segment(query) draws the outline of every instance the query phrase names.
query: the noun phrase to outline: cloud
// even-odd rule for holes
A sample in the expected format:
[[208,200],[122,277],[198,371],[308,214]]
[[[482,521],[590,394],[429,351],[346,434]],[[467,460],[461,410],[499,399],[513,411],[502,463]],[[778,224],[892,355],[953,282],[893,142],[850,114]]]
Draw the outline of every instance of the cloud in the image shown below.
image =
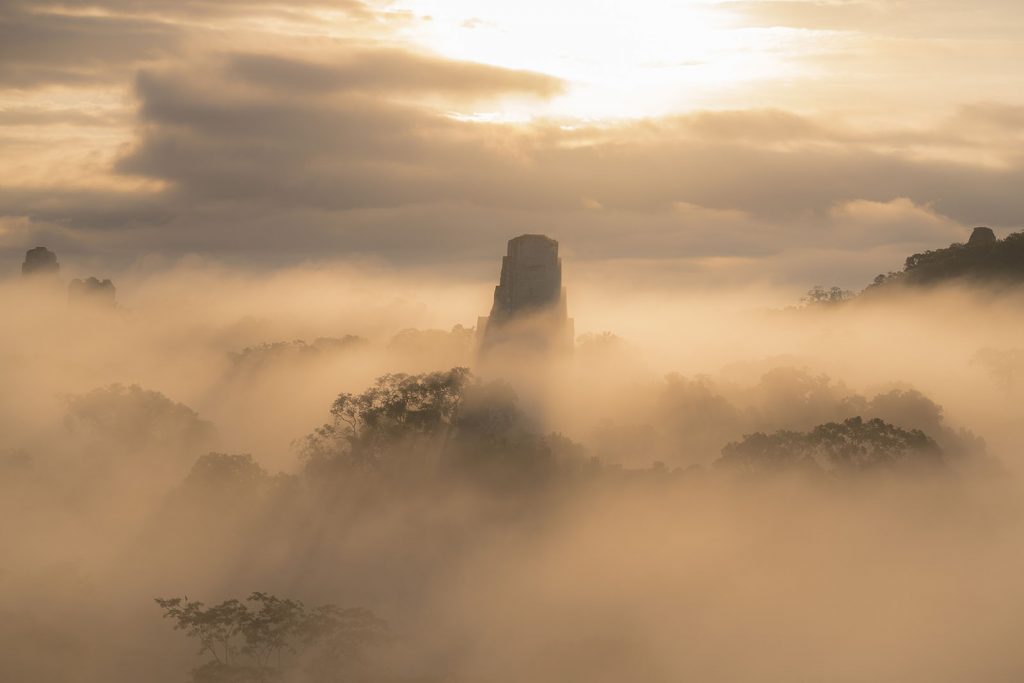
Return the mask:
[[25,6],[15,5],[6,9],[0,8],[0,86],[28,88],[49,84],[76,85],[123,80],[127,69],[138,63],[163,57],[180,49],[185,36],[180,27],[162,21],[113,16],[75,15],[34,11]]
[[[774,110],[703,112],[671,119],[566,128],[545,123],[517,126],[459,121],[432,106],[339,85],[328,91],[302,86],[285,95],[266,81],[255,84],[234,72],[235,55],[227,55],[219,68],[171,68],[143,70],[136,79],[138,138],[116,167],[122,175],[158,181],[165,191],[102,193],[21,189],[0,193],[0,213],[28,216],[73,232],[97,248],[139,252],[188,250],[235,251],[240,243],[256,261],[286,254],[370,256],[398,263],[478,263],[492,258],[493,246],[522,231],[555,233],[583,259],[742,259],[747,273],[783,257],[795,278],[822,269],[822,253],[888,248],[883,265],[832,255],[850,268],[847,282],[860,283],[910,252],[964,239],[968,225],[1014,226],[1024,205],[1016,189],[1024,174],[1019,166],[996,167],[925,158],[889,144],[899,133],[856,129],[822,119]],[[927,148],[929,134],[913,141]],[[807,253],[803,266],[793,251]]]
[[[579,259],[688,260],[770,270],[785,259],[794,276],[828,270],[823,253],[854,281],[873,268],[861,256],[885,250],[885,258],[963,238],[968,226],[986,223],[1003,230],[1020,227],[1024,158],[1013,144],[1024,126],[1019,102],[987,98],[966,106],[933,111],[930,120],[876,119],[794,106],[716,109],[642,121],[536,121],[519,125],[482,122],[506,101],[555,101],[578,85],[545,74],[450,59],[414,50],[386,28],[395,18],[379,5],[253,2],[71,1],[9,4],[0,20],[0,143],[12,171],[0,183],[0,214],[14,220],[4,239],[43,240],[114,255],[151,252],[242,251],[255,261],[337,255],[380,258],[402,264],[488,262],[510,233],[554,232]],[[864,17],[903,11],[891,3],[747,3],[726,3],[733,12],[802,15],[803,24],[853,29]],[[842,41],[827,64],[841,72],[860,64]],[[70,106],[67,91],[39,85],[89,86],[89,106]],[[900,40],[886,48],[924,62],[921,44]],[[329,8],[342,29],[335,35],[320,14]]]
[[74,108],[48,108],[36,106],[21,106],[0,109],[0,127],[7,126],[37,126],[66,125],[96,127],[105,127],[123,125],[127,122],[125,117],[109,112],[89,112]]
[[136,15],[174,17],[221,17],[228,15],[274,12],[287,16],[290,9],[328,9],[348,17],[372,19],[380,14],[367,3],[360,0],[291,0],[287,3],[282,3],[278,0],[32,0],[29,4],[52,10],[73,10],[82,11],[95,10]]
[[951,161],[922,160],[899,151],[879,149],[875,141],[861,142],[811,119],[780,112],[708,112],[676,120],[566,131],[547,125],[517,127],[456,121],[433,110],[347,92],[331,99],[297,93],[289,97],[240,89],[234,80],[200,82],[191,71],[143,72],[137,82],[142,136],[135,150],[121,161],[119,170],[169,182],[184,196],[212,200],[268,202],[335,210],[455,201],[507,208],[566,209],[597,205],[616,210],[666,211],[678,203],[745,212],[762,219],[788,219],[809,211],[825,212],[841,202],[862,199],[883,203],[904,196],[964,222],[1013,223],[1023,203],[1012,189],[1022,175],[1021,168],[997,169]]
[[1024,16],[1024,10],[1017,0],[977,0],[969,6],[956,0],[727,0],[718,6],[729,12],[739,25],[757,27],[785,27],[797,29],[860,32],[881,35],[896,35],[925,37],[946,34],[950,37],[973,38],[980,32],[989,34],[1005,32],[1010,33]]
[[[0,216],[22,216],[37,221],[61,226],[62,231],[81,234],[83,238],[96,231],[114,231],[130,226],[144,231],[160,227],[174,214],[183,212],[183,207],[169,204],[165,195],[150,192],[63,188],[57,191],[47,188],[0,187]],[[145,233],[152,238],[152,232]]]
[[248,83],[259,85],[276,93],[297,92],[312,94],[338,92],[377,92],[407,94],[438,94],[473,99],[520,94],[546,98],[560,93],[564,86],[561,80],[540,73],[512,70],[468,62],[461,62],[397,49],[354,50],[331,63],[310,61],[269,54],[232,54],[227,59],[227,71]]
[[839,1],[751,0],[721,2],[721,7],[731,13],[738,24],[746,26],[780,26],[804,29],[827,30],[851,30],[875,27],[888,13],[884,3],[853,0]]
[[336,52],[336,46],[319,40],[324,20],[318,12],[330,11],[332,29],[350,29],[353,37],[386,36],[405,20],[404,14],[376,8],[358,0],[296,0],[285,4],[272,0],[34,0],[30,3],[13,0],[0,6],[0,87],[30,89],[54,85],[79,87],[129,82],[135,69],[145,64],[180,57],[187,51],[201,51],[209,44],[278,46],[289,41],[273,31],[259,28],[259,19],[271,25],[276,22],[299,35],[308,32],[319,45],[319,52]]
[[677,122],[694,136],[703,139],[711,139],[755,142],[762,145],[766,143],[814,140],[819,141],[833,139],[837,136],[836,132],[807,117],[791,112],[775,109],[752,109],[744,110],[699,112],[678,118]]
[[993,102],[964,105],[950,123],[957,127],[981,128],[986,131],[996,132],[1001,135],[1008,133],[1020,135],[1024,133],[1024,106]]
[[961,224],[937,213],[929,207],[918,205],[906,198],[897,198],[887,202],[857,200],[845,202],[831,209],[829,215],[835,237],[834,243],[858,246],[876,246],[880,244],[904,243],[914,245],[931,243],[941,245],[964,239],[966,235]]

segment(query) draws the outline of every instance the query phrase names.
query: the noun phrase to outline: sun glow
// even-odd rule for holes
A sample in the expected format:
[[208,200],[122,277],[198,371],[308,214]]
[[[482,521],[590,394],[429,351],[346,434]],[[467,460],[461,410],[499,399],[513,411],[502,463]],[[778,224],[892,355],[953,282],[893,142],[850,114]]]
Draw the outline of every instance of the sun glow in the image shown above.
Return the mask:
[[781,28],[745,28],[737,26],[730,10],[707,0],[562,0],[520,0],[512,4],[503,0],[405,0],[397,4],[417,17],[407,27],[407,38],[445,56],[513,68],[544,72],[566,80],[566,93],[548,103],[502,103],[500,115],[516,120],[528,115],[596,119],[656,116],[719,103],[723,94],[757,82],[796,74],[797,67],[786,58],[805,32]]

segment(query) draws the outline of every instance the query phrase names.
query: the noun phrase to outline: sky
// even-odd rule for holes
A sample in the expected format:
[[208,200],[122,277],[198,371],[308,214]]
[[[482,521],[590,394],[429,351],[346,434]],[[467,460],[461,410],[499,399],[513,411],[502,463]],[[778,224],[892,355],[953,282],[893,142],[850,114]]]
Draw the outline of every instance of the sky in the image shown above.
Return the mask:
[[196,256],[262,268],[305,262],[347,260],[492,278],[506,239],[525,232],[544,232],[559,239],[568,261],[626,275],[657,273],[668,281],[863,286],[877,273],[897,269],[909,253],[964,240],[975,225],[989,225],[1001,236],[1024,227],[1024,40],[1024,5],[1017,0],[538,0],[295,0],[0,0],[0,274],[14,274],[25,249],[43,243],[70,260],[104,272]]

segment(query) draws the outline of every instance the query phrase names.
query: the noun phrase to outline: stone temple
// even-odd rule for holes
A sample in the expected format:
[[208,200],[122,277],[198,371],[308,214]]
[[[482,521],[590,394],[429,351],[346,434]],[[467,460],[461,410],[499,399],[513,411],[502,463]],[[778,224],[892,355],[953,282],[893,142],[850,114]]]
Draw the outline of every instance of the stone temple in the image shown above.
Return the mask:
[[112,281],[108,279],[100,280],[94,277],[89,277],[85,279],[75,279],[71,281],[68,288],[69,302],[74,305],[87,305],[113,309],[116,305],[116,288]]
[[51,276],[56,276],[59,272],[59,265],[56,254],[45,247],[40,246],[27,250],[22,267],[22,273],[23,277],[32,277],[40,275]]
[[489,317],[480,317],[477,327],[482,349],[499,345],[513,345],[526,349],[545,350],[572,349],[574,337],[573,321],[568,317],[566,291],[562,284],[561,260],[558,254],[558,242],[544,235],[524,234],[508,241],[507,255],[503,257],[499,283],[495,288],[493,305]]
[[968,244],[970,246],[978,246],[995,244],[997,240],[996,236],[991,228],[985,227],[975,227],[969,239]]

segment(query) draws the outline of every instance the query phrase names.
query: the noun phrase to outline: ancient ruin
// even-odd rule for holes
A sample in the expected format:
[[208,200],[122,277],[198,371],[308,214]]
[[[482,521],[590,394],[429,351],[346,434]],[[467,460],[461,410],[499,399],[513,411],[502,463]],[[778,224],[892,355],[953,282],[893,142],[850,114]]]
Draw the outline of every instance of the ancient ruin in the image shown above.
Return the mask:
[[46,276],[56,276],[59,272],[59,265],[56,254],[45,247],[38,246],[27,251],[22,266],[22,273],[23,277]]
[[100,280],[94,277],[83,279],[75,279],[70,282],[68,290],[69,303],[77,305],[90,305],[107,308],[114,308],[116,304],[116,289],[112,281],[108,279]]
[[975,227],[969,239],[968,244],[970,246],[977,246],[995,244],[997,240],[996,236],[991,228],[985,227]]
[[493,306],[489,317],[481,317],[478,322],[478,332],[482,348],[513,344],[522,348],[545,349],[571,348],[574,340],[573,321],[568,317],[566,292],[562,284],[561,260],[558,254],[558,242],[544,235],[525,234],[508,241],[507,255],[503,257],[499,283],[495,288]]
[[[116,308],[116,287],[110,279],[100,279],[93,276],[83,279],[74,279],[68,285],[68,303],[77,306],[87,306],[110,309]],[[38,246],[27,251],[22,266],[22,276],[32,282],[44,285],[48,288],[56,286],[58,292],[61,285],[59,276],[60,266],[55,253],[42,246]]]

